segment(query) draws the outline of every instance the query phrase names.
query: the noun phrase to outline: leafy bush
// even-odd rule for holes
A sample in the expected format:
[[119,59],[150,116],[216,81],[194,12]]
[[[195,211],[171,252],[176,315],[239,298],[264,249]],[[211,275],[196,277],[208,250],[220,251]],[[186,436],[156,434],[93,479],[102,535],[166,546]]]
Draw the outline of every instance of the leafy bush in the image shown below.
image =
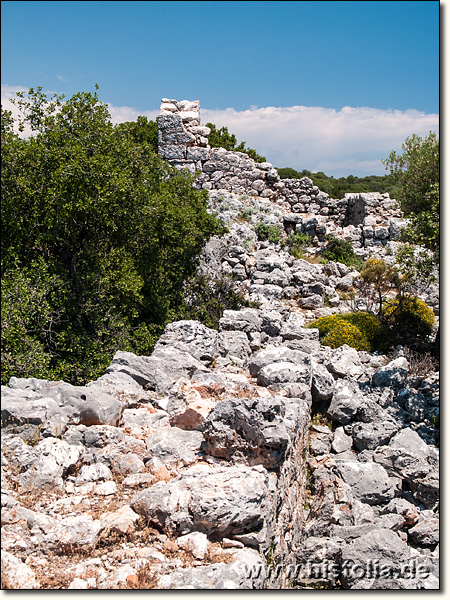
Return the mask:
[[361,311],[356,313],[340,313],[320,318],[308,326],[319,328],[319,333],[322,343],[333,348],[346,344],[358,350],[375,350],[383,340],[384,328],[376,316]]
[[295,233],[287,237],[282,243],[284,248],[288,250],[291,255],[298,259],[303,258],[304,256],[304,248],[310,244],[311,240],[310,236],[305,233]]
[[182,305],[170,315],[170,320],[190,319],[199,321],[208,327],[219,329],[219,321],[223,314],[224,310],[238,310],[245,307],[255,307],[259,306],[257,303],[247,300],[240,291],[236,289],[236,284],[230,275],[224,275],[212,278],[200,273],[199,272],[186,282],[184,290],[184,301]]
[[327,236],[327,243],[323,251],[323,256],[330,261],[339,262],[351,267],[361,268],[362,264],[362,260],[355,254],[351,243],[347,241],[331,236]]
[[360,287],[360,293],[365,297],[369,307],[373,304],[377,304],[378,315],[381,316],[383,311],[383,301],[385,294],[394,289],[398,289],[401,283],[401,277],[398,268],[394,265],[390,265],[381,259],[369,258],[364,264],[360,272],[360,280],[362,284]]
[[227,127],[223,127],[219,129],[212,123],[208,123],[205,125],[211,129],[208,139],[209,145],[214,148],[223,148],[230,151],[241,152],[245,153],[256,162],[261,163],[266,162],[266,158],[258,154],[254,149],[245,147],[246,142],[240,142],[239,145],[235,134],[230,134]]
[[224,234],[225,228],[207,209],[207,192],[194,189],[193,178],[172,168],[154,153],[155,126],[145,120],[128,127],[112,125],[106,104],[99,101],[97,94],[81,92],[63,103],[61,98],[48,99],[40,88],[19,94],[17,103],[23,116],[16,125],[31,125],[34,134],[25,140],[16,135],[11,114],[2,110],[2,202],[1,207],[2,279],[6,288],[4,293],[5,305],[2,317],[8,332],[1,348],[7,365],[2,382],[10,375],[51,378],[56,375],[73,383],[81,383],[99,376],[118,349],[148,354],[172,310],[182,303],[184,281],[196,272],[200,252],[210,236]]
[[279,243],[281,236],[280,228],[275,225],[270,225],[263,223],[257,223],[254,227],[256,233],[259,241],[263,241],[267,240],[273,243]]
[[398,296],[396,298],[386,301],[384,305],[384,317],[391,325],[392,335],[406,338],[411,337],[415,338],[428,336],[432,331],[435,319],[433,311],[425,302],[414,296]]
[[333,348],[339,347],[345,344],[359,351],[370,351],[370,345],[359,329],[350,323],[344,320],[336,323],[336,327],[334,328],[323,338],[322,343]]

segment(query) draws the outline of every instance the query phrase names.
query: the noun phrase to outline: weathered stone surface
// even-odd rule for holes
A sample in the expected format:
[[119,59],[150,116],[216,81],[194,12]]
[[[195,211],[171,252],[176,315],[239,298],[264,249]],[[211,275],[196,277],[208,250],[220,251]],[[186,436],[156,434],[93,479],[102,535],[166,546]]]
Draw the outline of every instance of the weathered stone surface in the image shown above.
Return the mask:
[[40,442],[35,448],[35,458],[26,471],[18,476],[18,482],[21,487],[31,489],[52,486],[61,487],[63,484],[62,478],[68,474],[75,466],[83,455],[83,448],[78,446],[72,446],[62,440],[54,438],[46,438]]
[[[352,589],[357,582],[363,579],[365,584],[371,578],[368,571],[363,572],[367,567],[368,561],[376,561],[381,565],[385,565],[385,568],[394,574],[390,577],[385,578],[389,580],[396,580],[395,573],[398,573],[400,568],[407,566],[411,556],[410,550],[406,543],[402,541],[398,534],[388,529],[378,529],[357,538],[342,548],[342,558],[343,564],[347,563],[350,567],[343,571],[342,581],[344,589]],[[362,565],[362,569],[352,569],[351,565]]]
[[345,452],[351,449],[353,442],[352,437],[347,435],[346,434],[343,427],[336,428],[331,446],[332,450],[336,453],[340,453]]
[[262,464],[267,468],[277,468],[282,464],[287,450],[296,439],[301,416],[299,412],[307,410],[306,406],[300,403],[299,399],[289,399],[281,397],[249,399],[245,398],[229,399],[219,402],[209,415],[203,425],[202,430],[205,440],[204,449],[206,453],[219,458],[252,464]]
[[194,557],[201,560],[205,558],[208,550],[208,539],[206,534],[198,532],[194,532],[178,537],[176,542],[178,546],[192,553]]
[[213,565],[179,569],[172,574],[164,575],[159,579],[159,589],[165,589],[241,589],[245,590],[258,589],[263,589],[265,580],[266,570],[265,562],[258,553],[250,549],[243,549],[234,552],[234,561],[229,564],[219,563]]
[[3,580],[8,589],[40,589],[40,584],[31,568],[20,560],[10,553],[2,550],[1,557],[2,581],[2,589],[3,587]]
[[252,377],[257,377],[260,371],[267,365],[279,362],[287,362],[300,365],[311,365],[311,360],[304,352],[296,351],[282,346],[277,348],[272,347],[262,350],[251,356],[248,363],[249,370]]
[[185,408],[170,417],[170,422],[171,426],[188,431],[199,430],[210,412],[216,406],[216,401],[211,398],[202,398],[199,394],[199,398],[194,400],[185,406]]
[[362,374],[364,370],[359,358],[358,352],[354,349],[345,344],[344,345],[334,350],[325,365],[330,372],[331,373],[338,378],[345,377],[352,379],[357,379]]
[[95,520],[88,514],[85,515],[69,516],[62,519],[55,519],[48,521],[41,519],[36,519],[31,529],[31,533],[35,535],[40,544],[47,547],[51,550],[58,553],[63,553],[69,550],[79,549],[88,550],[92,550],[97,543],[99,534],[102,528],[100,520]]
[[372,377],[372,384],[375,386],[379,386],[402,387],[406,381],[408,374],[408,362],[403,356],[392,361],[385,366],[377,370]]
[[248,358],[251,354],[251,349],[247,335],[247,334],[242,331],[220,331],[218,338],[218,349],[220,354],[241,365],[245,364]]
[[219,325],[222,330],[242,331],[246,333],[260,331],[262,322],[257,309],[243,309],[241,310],[225,310],[222,317],[219,322]]
[[181,350],[188,350],[191,355],[198,360],[206,364],[210,364],[217,355],[217,331],[209,328],[197,321],[191,320],[181,320],[167,325],[162,336],[158,340],[155,349],[161,346],[167,346],[176,347],[179,342]]
[[115,533],[121,535],[129,535],[135,531],[135,524],[139,519],[139,515],[132,510],[130,506],[125,505],[116,511],[105,513],[101,515],[100,520],[102,527],[101,532],[103,536]]
[[329,371],[322,365],[317,363],[313,364],[312,381],[312,385],[311,389],[313,401],[318,401],[329,400],[333,394],[335,386],[335,380]]
[[356,414],[360,403],[360,391],[358,387],[354,382],[346,380],[338,380],[336,382],[333,397],[326,414],[335,421],[343,425],[349,423]]
[[115,355],[111,364],[107,369],[107,373],[124,372],[134,379],[141,385],[156,390],[163,392],[167,392],[177,380],[183,377],[189,379],[197,371],[207,371],[206,367],[189,353],[174,348],[161,345],[150,357],[137,356],[132,353],[119,351]]
[[353,494],[358,499],[371,505],[385,503],[391,500],[395,495],[396,487],[385,470],[379,464],[370,462],[366,463],[360,463],[355,461],[339,460],[336,467],[337,472],[344,482],[350,486]]
[[314,431],[314,427],[310,434],[310,452],[313,456],[317,456],[329,454],[331,446],[332,436],[331,430],[321,433]]
[[398,426],[389,421],[388,422],[384,421],[379,423],[356,423],[353,427],[352,433],[354,444],[358,450],[364,450],[366,449],[373,450],[381,446],[389,443],[389,441],[395,434],[398,430]]
[[198,460],[200,448],[203,441],[203,436],[201,432],[195,431],[187,431],[174,427],[170,427],[161,430],[146,438],[145,443],[152,457],[157,457],[167,466],[179,464],[188,465]]
[[85,386],[73,386],[64,382],[51,382],[34,379],[13,379],[14,388],[2,388],[2,421],[4,426],[11,422],[20,425],[34,424],[40,426],[42,432],[55,436],[62,435],[69,424],[82,424],[86,425],[105,424],[117,426],[121,423],[124,404],[112,396]]
[[426,517],[421,520],[413,527],[408,530],[408,539],[415,544],[426,547],[435,548],[439,542],[439,519],[433,514]]
[[277,362],[266,365],[258,372],[257,379],[258,385],[265,386],[275,386],[279,384],[294,383],[299,383],[307,385],[309,387],[311,384],[311,365],[309,361],[306,361],[302,364],[295,364],[291,362]]
[[208,535],[223,537],[255,530],[262,526],[267,496],[266,472],[259,467],[233,466],[235,467],[216,468],[206,467],[197,471],[187,470],[177,478],[167,483],[161,482],[156,484],[134,497],[131,503],[133,510],[164,530],[183,535],[197,530]]
[[87,465],[82,467],[78,475],[75,480],[77,485],[81,485],[85,483],[93,481],[106,480],[112,480],[112,472],[106,465],[102,463],[97,464]]

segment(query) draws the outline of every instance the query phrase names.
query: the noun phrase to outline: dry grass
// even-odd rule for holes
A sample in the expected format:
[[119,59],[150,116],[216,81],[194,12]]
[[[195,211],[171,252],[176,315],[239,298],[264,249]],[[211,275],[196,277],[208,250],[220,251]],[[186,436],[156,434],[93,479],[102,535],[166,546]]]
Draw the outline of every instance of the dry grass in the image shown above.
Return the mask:
[[126,583],[120,589],[130,589],[134,590],[145,589],[158,589],[158,585],[159,579],[156,573],[151,569],[149,565],[146,565],[139,568],[136,574],[128,577]]
[[409,370],[409,375],[425,378],[435,371],[439,370],[439,362],[428,352],[417,352],[409,348],[405,348],[404,354],[410,365]]

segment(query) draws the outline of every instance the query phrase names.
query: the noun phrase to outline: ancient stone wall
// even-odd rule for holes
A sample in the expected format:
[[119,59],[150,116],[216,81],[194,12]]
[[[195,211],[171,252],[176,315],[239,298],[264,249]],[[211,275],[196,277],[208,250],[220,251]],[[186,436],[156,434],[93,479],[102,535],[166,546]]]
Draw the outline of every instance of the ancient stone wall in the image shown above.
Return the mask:
[[[327,233],[336,233],[361,248],[384,246],[390,241],[398,240],[401,228],[406,225],[396,201],[389,198],[389,194],[369,193],[346,194],[343,199],[334,199],[314,185],[310,178],[294,179],[281,179],[276,169],[269,162],[257,163],[245,153],[229,151],[221,148],[211,148],[208,143],[209,128],[201,125],[199,102],[162,99],[158,127],[159,155],[178,169],[184,169],[193,174],[198,173],[196,184],[200,189],[221,190],[235,194],[267,199],[277,204],[284,213],[302,215],[308,218],[308,234],[319,242],[323,242]],[[287,216],[286,227],[292,231],[299,222],[296,218]],[[306,231],[301,223],[297,230]]]

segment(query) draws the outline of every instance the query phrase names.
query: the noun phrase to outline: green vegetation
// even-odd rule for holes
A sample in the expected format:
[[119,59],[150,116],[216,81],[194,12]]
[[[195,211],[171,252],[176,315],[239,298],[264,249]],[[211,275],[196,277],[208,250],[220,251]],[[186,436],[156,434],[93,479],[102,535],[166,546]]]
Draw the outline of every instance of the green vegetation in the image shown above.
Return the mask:
[[206,126],[210,128],[211,132],[208,139],[210,146],[214,148],[223,148],[230,151],[241,152],[245,153],[256,162],[261,163],[266,162],[266,158],[260,155],[253,149],[245,147],[246,142],[242,142],[238,143],[235,134],[230,134],[227,127],[223,127],[219,129],[212,123],[207,123]]
[[362,312],[355,313],[341,313],[319,318],[308,326],[318,328],[322,344],[335,348],[346,344],[360,351],[372,351],[378,349],[380,343],[383,337],[384,329],[379,319],[370,313]]
[[[423,279],[429,279],[434,266],[438,266],[440,260],[439,251],[440,191],[439,187],[440,169],[440,159],[439,140],[435,132],[431,132],[424,138],[414,135],[406,139],[402,147],[403,153],[398,156],[394,150],[387,159],[383,162],[397,180],[400,190],[398,199],[405,215],[411,220],[410,224],[403,232],[403,240],[412,244],[418,244],[431,252],[431,256],[426,251],[416,252],[411,248],[397,257],[404,271],[408,272],[411,278],[417,276]],[[440,346],[440,337],[438,328],[433,350],[435,357],[439,358]]]
[[231,276],[223,275],[211,279],[203,274],[197,273],[187,281],[185,286],[183,303],[175,310],[174,319],[181,319],[198,320],[207,326],[219,330],[219,321],[223,314],[224,310],[238,310],[245,307],[259,307],[258,303],[247,300],[236,289],[235,282]]
[[379,176],[373,175],[362,177],[357,177],[352,175],[335,179],[333,176],[328,176],[321,172],[313,173],[307,170],[303,170],[299,172],[289,167],[277,168],[277,170],[282,179],[300,179],[304,177],[310,178],[317,187],[322,191],[328,194],[331,198],[340,199],[347,193],[370,192],[389,193],[392,198],[396,198],[399,191],[399,187],[397,179],[394,175]]
[[292,233],[282,242],[283,248],[289,252],[293,256],[298,259],[304,258],[305,254],[304,249],[311,244],[311,239],[309,235],[305,233]]
[[15,100],[23,115],[19,127],[31,126],[34,135],[23,140],[14,132],[12,114],[2,110],[2,343],[3,383],[12,375],[65,379],[74,383],[81,383],[100,375],[118,349],[148,354],[165,324],[183,307],[184,282],[196,272],[199,253],[210,236],[223,234],[223,224],[207,212],[207,193],[194,189],[193,178],[173,169],[155,154],[155,126],[143,117],[136,123],[112,126],[106,104],[99,101],[97,93],[79,93],[63,103],[63,97],[55,96],[49,100],[39,88]]
[[129,137],[133,141],[140,146],[148,146],[156,155],[158,152],[158,128],[157,119],[154,121],[149,120],[144,116],[138,116],[136,121],[122,123],[116,126],[118,131]]
[[402,146],[404,152],[398,156],[394,150],[384,162],[391,172],[391,176],[395,178],[399,187],[399,193],[397,198],[405,215],[411,219],[411,224],[404,232],[404,240],[423,246],[434,253],[435,261],[439,262],[439,166],[440,162],[439,143],[436,133],[431,132],[423,139],[415,134],[407,138]]
[[381,259],[371,258],[366,261],[360,273],[360,279],[362,283],[361,292],[369,303],[369,307],[373,304],[377,304],[377,313],[380,318],[383,312],[383,303],[385,295],[392,290],[399,289],[401,282],[401,276],[397,266],[389,265]]
[[275,225],[270,225],[263,223],[258,223],[253,227],[256,233],[259,241],[265,241],[267,240],[272,243],[279,243],[281,236],[280,228]]
[[[400,344],[427,351],[427,338],[432,331],[434,323],[434,313],[424,302],[410,293],[403,277],[398,268],[387,264],[383,260],[371,258],[365,262],[360,274],[359,295],[363,298],[368,310],[364,312],[341,313],[319,318],[308,326],[319,328],[319,334],[322,344],[335,348],[346,344],[358,350],[387,352],[389,348]],[[395,297],[390,297],[392,291],[396,293]]]
[[363,263],[361,259],[356,255],[350,242],[340,239],[330,235],[331,236],[327,236],[327,243],[322,253],[324,258],[330,261],[339,262],[348,266],[348,267],[361,268]]
[[431,334],[435,319],[434,314],[430,307],[424,302],[415,296],[409,296],[397,295],[394,299],[388,300],[384,303],[383,312],[385,320],[391,324],[391,335],[403,339],[410,337],[417,338],[423,338]]

